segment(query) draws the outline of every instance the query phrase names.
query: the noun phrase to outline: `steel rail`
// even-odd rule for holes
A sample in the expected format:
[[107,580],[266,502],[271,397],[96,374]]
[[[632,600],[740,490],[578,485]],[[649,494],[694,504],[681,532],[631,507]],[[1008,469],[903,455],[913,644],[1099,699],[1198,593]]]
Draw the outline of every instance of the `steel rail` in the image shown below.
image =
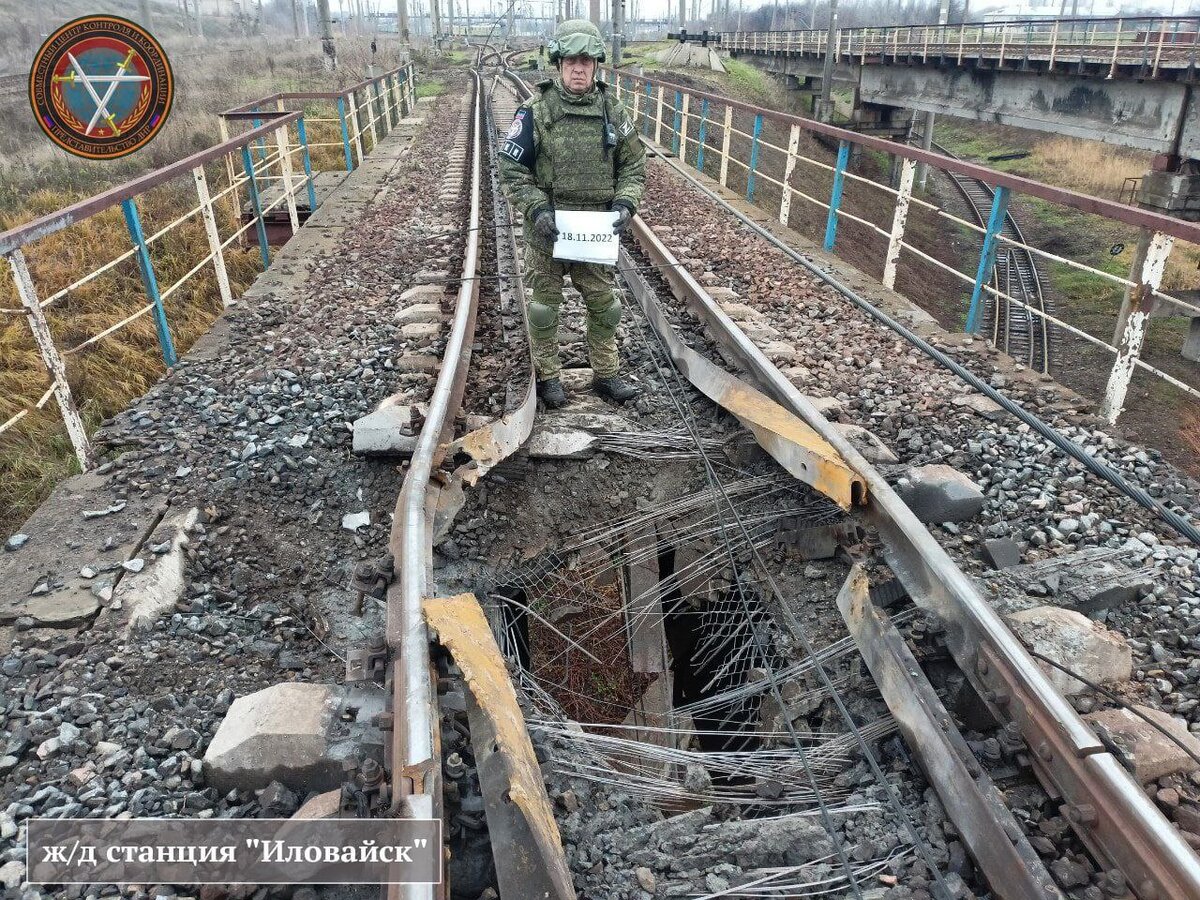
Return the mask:
[[[750,340],[637,217],[633,231],[663,275],[707,324],[718,343],[731,353],[775,400],[796,414],[838,450],[867,483],[869,501],[864,514],[880,536],[886,560],[916,604],[945,626],[947,645],[959,667],[999,721],[1015,721],[1032,752],[1030,760],[1045,782],[1053,785],[1065,801],[1063,812],[1096,858],[1121,870],[1136,893],[1142,898],[1200,898],[1200,859],[1055,687],[979,591],[883,477]],[[665,161],[683,177],[769,242],[874,317],[963,376],[974,377],[736,209],[671,160]],[[1004,406],[1052,430],[1000,394]]]
[[[393,815],[440,819],[442,814],[440,730],[427,628],[422,607],[432,585],[432,517],[437,488],[432,482],[433,469],[443,459],[461,401],[471,356],[479,290],[480,234],[482,85],[478,73],[472,72],[470,163],[470,208],[464,257],[454,316],[429,406],[396,507],[389,547],[399,566],[399,577],[388,589],[386,639],[393,656],[389,669],[393,724],[390,758]],[[441,885],[389,885],[387,896],[399,900],[431,900],[448,895],[444,878]]]

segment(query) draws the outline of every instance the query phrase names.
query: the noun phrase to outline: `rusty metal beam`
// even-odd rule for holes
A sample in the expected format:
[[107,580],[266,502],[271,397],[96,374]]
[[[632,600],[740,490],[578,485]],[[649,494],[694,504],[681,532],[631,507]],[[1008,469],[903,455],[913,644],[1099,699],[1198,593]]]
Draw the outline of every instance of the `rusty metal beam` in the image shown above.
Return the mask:
[[986,773],[981,768],[890,618],[870,601],[869,582],[861,565],[855,564],[837,598],[838,607],[857,646],[904,737],[992,889],[1004,900],[1054,900],[1063,896]]
[[463,673],[472,701],[468,708],[471,740],[482,791],[501,897],[575,900],[576,896],[554,814],[506,665],[482,608],[472,593],[424,601],[423,607],[428,624]]

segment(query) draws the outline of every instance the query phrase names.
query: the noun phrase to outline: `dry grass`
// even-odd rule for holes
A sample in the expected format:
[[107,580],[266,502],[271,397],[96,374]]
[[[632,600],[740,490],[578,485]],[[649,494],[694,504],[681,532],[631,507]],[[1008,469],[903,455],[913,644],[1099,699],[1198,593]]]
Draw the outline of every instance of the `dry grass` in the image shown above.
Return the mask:
[[[84,161],[56,149],[40,134],[22,98],[0,100],[0,231],[56,210],[220,141],[215,112],[260,96],[285,90],[330,90],[362,79],[370,56],[366,37],[339,42],[342,65],[336,76],[323,72],[317,42],[209,41],[202,56],[180,36],[165,36],[177,79],[177,102],[164,132],[142,151],[113,164]],[[68,378],[89,428],[124,408],[162,376],[164,368],[152,317],[147,314],[110,338],[67,358]],[[0,438],[0,536],[17,526],[76,464],[53,399],[43,411],[31,414]],[[119,209],[112,209],[34,243],[25,251],[40,295],[44,298],[129,249],[130,240]],[[131,259],[61,299],[46,311],[57,345],[65,351],[126,317],[147,303],[137,266]],[[50,383],[23,316],[0,316],[0,423],[38,399]],[[177,351],[184,353],[220,313],[220,302],[211,266],[206,266],[167,301],[167,314]],[[151,245],[151,253],[161,289],[167,289],[199,261],[208,250],[201,223],[195,216]],[[156,188],[139,198],[138,205],[147,236],[190,210],[196,201],[190,176]],[[257,245],[239,248],[234,244],[226,260],[235,296],[251,283],[261,267]],[[343,167],[340,146],[313,151],[315,169]],[[20,306],[5,265],[0,264],[0,309]],[[309,129],[310,142],[340,142],[338,126],[313,124]],[[238,208],[229,201],[218,206],[223,238],[236,227]],[[381,52],[373,59],[377,69],[397,65],[395,45],[380,39]],[[224,165],[214,164],[207,170],[214,193],[226,184]],[[307,114],[330,117],[330,109],[312,107]],[[0,22],[12,1],[0,0]]]
[[1091,141],[1063,136],[1036,140],[1031,149],[1029,161],[1039,179],[1084,193],[1113,198],[1120,196],[1125,184],[1125,178],[1140,178],[1149,168],[1148,154]]

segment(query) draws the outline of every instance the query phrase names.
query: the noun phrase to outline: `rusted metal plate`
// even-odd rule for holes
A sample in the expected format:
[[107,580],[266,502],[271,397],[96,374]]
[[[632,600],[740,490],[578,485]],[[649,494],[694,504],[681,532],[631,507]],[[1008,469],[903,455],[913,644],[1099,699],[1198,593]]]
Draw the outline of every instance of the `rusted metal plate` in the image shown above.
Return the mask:
[[484,799],[501,897],[572,899],[576,896],[550,802],[546,794],[540,770],[506,666],[483,611],[473,593],[425,600],[423,607],[429,627],[437,632],[439,642],[453,654],[454,661],[462,671],[474,705],[469,709],[472,744]]
[[868,578],[860,565],[855,565],[837,598],[838,607],[880,691],[910,748],[916,755],[930,782],[995,894],[1006,900],[1050,900],[1063,897],[984,770],[979,766],[908,647],[887,616],[870,601]]

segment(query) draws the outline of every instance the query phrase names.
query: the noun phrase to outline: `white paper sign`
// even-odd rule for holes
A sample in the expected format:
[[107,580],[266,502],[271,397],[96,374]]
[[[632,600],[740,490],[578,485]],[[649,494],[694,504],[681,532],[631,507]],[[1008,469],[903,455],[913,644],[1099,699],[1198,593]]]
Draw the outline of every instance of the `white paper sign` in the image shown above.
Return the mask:
[[614,211],[585,211],[555,210],[556,226],[559,233],[553,247],[553,258],[566,261],[595,263],[615,266],[618,258],[619,236],[612,231],[619,214]]

